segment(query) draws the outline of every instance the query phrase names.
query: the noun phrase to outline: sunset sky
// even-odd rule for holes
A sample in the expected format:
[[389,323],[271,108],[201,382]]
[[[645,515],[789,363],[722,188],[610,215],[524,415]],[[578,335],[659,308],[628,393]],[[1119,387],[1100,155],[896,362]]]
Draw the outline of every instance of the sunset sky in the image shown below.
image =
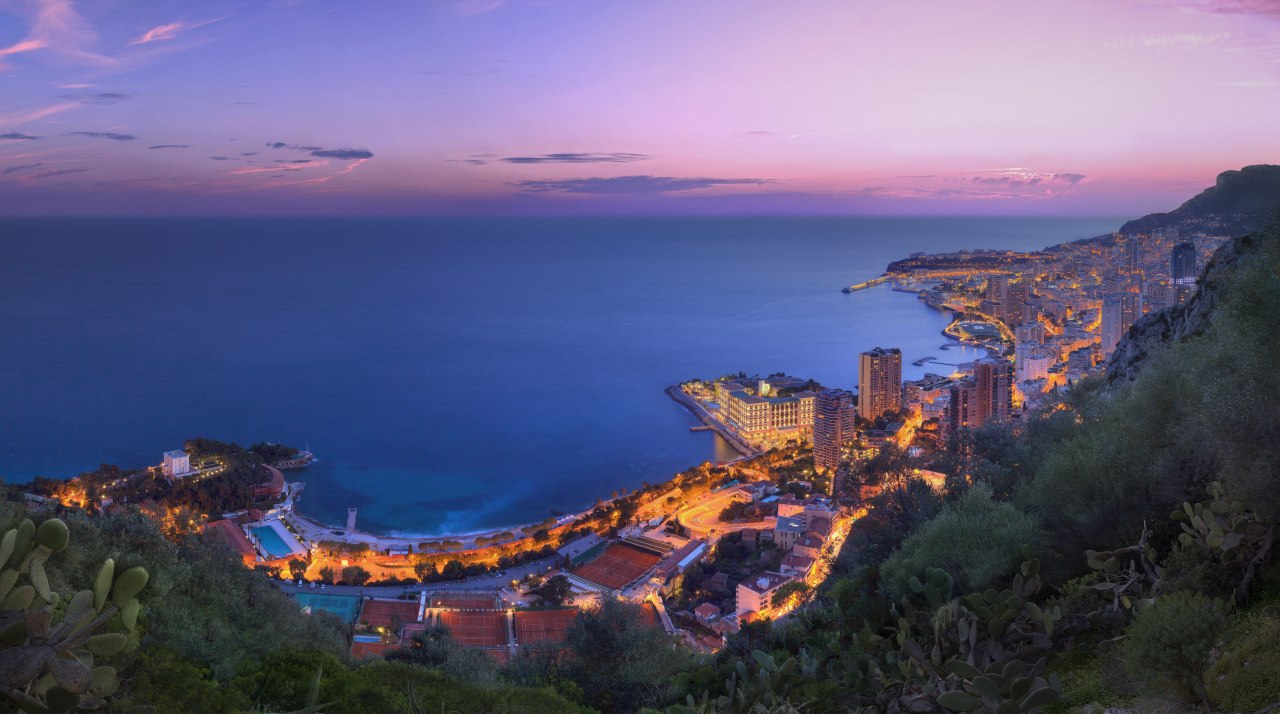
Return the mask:
[[1280,160],[1280,0],[1184,0],[1180,2],[857,2],[853,0],[380,0],[374,3],[310,0],[0,0],[0,214],[403,214],[534,213],[1135,214],[1172,208],[1226,169]]

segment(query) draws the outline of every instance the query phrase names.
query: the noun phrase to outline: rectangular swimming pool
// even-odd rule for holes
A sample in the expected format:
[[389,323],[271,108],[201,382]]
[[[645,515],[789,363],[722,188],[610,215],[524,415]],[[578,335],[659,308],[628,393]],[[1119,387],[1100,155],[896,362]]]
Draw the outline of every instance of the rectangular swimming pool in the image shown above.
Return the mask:
[[288,557],[294,552],[285,542],[273,526],[256,526],[251,529],[253,533],[258,540],[261,547],[273,559]]

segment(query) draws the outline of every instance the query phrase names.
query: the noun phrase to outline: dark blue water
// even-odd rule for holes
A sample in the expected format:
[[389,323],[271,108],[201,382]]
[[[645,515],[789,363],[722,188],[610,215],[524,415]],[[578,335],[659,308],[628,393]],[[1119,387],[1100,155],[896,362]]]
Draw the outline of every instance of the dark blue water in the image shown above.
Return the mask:
[[887,262],[913,252],[979,247],[1031,248],[1112,231],[1118,219],[748,219],[349,219],[0,220],[0,477],[71,476],[101,463],[146,466],[190,436],[309,445],[324,462],[307,471],[302,511],[335,524],[355,505],[365,529],[427,533],[458,532],[536,520],[554,509],[575,510],[621,487],[662,479],[714,456],[715,436],[687,431],[693,419],[663,394],[662,387],[697,376],[783,371],[834,386],[853,387],[857,352],[877,345],[902,347],[905,363],[938,351],[947,317],[885,287],[845,296],[840,287],[879,274]]

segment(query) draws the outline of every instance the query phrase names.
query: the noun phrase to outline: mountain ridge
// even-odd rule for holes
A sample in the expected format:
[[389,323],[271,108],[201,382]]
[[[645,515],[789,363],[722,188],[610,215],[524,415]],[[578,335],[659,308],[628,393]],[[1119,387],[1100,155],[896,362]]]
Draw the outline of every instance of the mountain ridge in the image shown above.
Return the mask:
[[1131,235],[1172,227],[1187,221],[1217,220],[1230,233],[1242,235],[1260,230],[1275,217],[1280,207],[1280,165],[1254,164],[1235,170],[1224,171],[1217,176],[1215,184],[1184,202],[1177,208],[1168,212],[1150,214],[1124,223],[1119,230],[1118,234]]

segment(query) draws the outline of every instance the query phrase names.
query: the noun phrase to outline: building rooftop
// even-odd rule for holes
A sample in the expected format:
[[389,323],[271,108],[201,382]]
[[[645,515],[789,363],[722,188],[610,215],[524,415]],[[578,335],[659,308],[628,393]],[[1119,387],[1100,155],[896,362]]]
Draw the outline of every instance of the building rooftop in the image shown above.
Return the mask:
[[812,566],[815,561],[812,557],[800,554],[791,553],[784,557],[781,562],[781,567],[791,568],[802,571],[806,571]]
[[810,548],[821,548],[824,542],[822,539],[815,535],[811,534],[807,534],[799,539],[796,544],[798,546]]
[[693,609],[694,614],[703,619],[711,619],[720,615],[720,609],[718,606],[708,603],[703,603]]
[[176,459],[181,458],[185,458],[189,455],[185,451],[179,450],[172,451],[164,452],[163,456],[167,458]]
[[750,577],[739,584],[739,587],[744,587],[759,594],[764,594],[769,592],[792,580],[793,578],[775,573],[763,573],[758,575]]
[[805,526],[803,520],[797,518],[785,517],[778,517],[776,522],[775,531],[803,534],[805,531]]
[[205,525],[203,529],[205,536],[221,540],[243,557],[256,557],[256,550],[240,527],[228,520],[218,520]]

